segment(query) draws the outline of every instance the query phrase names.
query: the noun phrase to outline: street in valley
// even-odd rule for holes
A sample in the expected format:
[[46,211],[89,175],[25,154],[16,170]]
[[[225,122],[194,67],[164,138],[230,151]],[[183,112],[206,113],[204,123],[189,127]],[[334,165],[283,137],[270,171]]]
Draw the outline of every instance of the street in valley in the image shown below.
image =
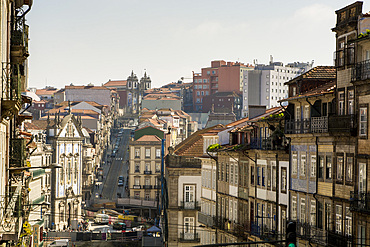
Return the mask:
[[[102,166],[103,170],[103,179],[95,187],[94,192],[95,198],[99,198],[103,199],[114,200],[118,197],[127,197],[127,193],[125,189],[127,183],[128,167],[128,162],[129,158],[128,149],[129,140],[131,133],[131,129],[125,129],[121,128],[119,129],[115,129],[112,134],[111,142],[107,149],[105,159]],[[118,185],[120,176],[124,177],[123,178],[123,184]]]

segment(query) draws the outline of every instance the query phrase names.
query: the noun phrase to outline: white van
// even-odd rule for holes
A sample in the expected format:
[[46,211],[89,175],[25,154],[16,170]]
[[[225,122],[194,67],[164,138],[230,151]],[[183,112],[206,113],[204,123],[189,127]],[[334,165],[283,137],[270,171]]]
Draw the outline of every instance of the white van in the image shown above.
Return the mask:
[[97,224],[108,224],[109,222],[109,215],[105,214],[97,214],[94,221]]
[[70,240],[68,239],[58,239],[60,240],[56,240],[49,244],[48,247],[52,247],[56,246],[61,247],[68,247],[72,246],[70,244]]

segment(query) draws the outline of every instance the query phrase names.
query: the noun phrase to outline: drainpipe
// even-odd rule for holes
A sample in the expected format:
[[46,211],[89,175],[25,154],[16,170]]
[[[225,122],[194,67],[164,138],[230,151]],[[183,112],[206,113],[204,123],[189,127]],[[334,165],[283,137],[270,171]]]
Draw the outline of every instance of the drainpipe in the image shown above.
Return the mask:
[[278,232],[279,220],[279,166],[278,153],[276,153],[276,187],[275,191],[276,195],[276,211],[275,222],[276,226],[275,227],[275,231]]

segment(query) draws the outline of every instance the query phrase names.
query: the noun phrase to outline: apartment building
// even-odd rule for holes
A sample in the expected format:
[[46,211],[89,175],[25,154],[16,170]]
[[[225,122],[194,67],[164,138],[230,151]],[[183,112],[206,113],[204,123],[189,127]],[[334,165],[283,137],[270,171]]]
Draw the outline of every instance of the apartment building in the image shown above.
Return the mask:
[[280,100],[288,97],[288,87],[284,83],[298,76],[312,68],[313,63],[302,63],[296,62],[285,65],[281,62],[274,62],[271,56],[270,62],[268,65],[258,64],[254,67],[254,70],[247,70],[243,72],[243,90],[242,88],[243,98],[242,117],[249,117],[249,106],[254,105],[264,105],[268,108],[280,106],[279,101]]
[[168,182],[167,187],[168,200],[167,209],[168,220],[165,225],[167,225],[166,240],[167,246],[194,246],[200,241],[199,234],[200,230],[197,224],[198,220],[198,216],[197,212],[200,208],[201,184],[201,161],[197,158],[192,157],[178,156],[170,153],[170,154],[166,156],[166,166],[165,177]]
[[[332,226],[338,234],[345,237],[341,242],[349,242],[354,245],[359,246],[365,246],[370,244],[369,238],[370,234],[369,229],[369,221],[370,217],[369,210],[369,183],[367,182],[369,177],[369,143],[368,139],[369,131],[368,125],[369,121],[368,109],[370,100],[369,91],[369,72],[368,67],[370,55],[369,28],[370,14],[362,14],[362,8],[363,2],[359,1],[336,11],[337,20],[336,25],[332,30],[336,35],[336,41],[335,64],[337,71],[336,99],[337,103],[335,108],[338,118],[335,127],[341,127],[342,131],[338,134],[341,140],[347,140],[348,144],[352,144],[352,146],[341,150],[336,150],[337,173],[336,186],[346,187],[342,194],[348,201],[334,201],[333,214],[335,224]],[[344,175],[338,179],[338,174],[342,173],[341,172],[343,166]]]
[[148,126],[135,131],[134,139],[129,144],[129,152],[130,156],[129,163],[129,174],[128,178],[129,182],[129,194],[131,198],[149,200],[157,200],[160,192],[161,159],[162,145],[162,140],[164,137],[164,132],[155,128]]
[[[352,214],[349,209],[350,192],[353,188],[352,178],[353,162],[355,154],[355,138],[350,135],[349,126],[342,126],[342,117],[337,115],[335,97],[337,73],[333,66],[318,66],[286,83],[289,87],[288,107],[286,112],[285,133],[291,140],[290,158],[291,164],[290,186],[291,200],[289,219],[297,221],[297,232],[300,244],[314,243],[321,246],[334,246],[340,242],[347,243],[346,236],[351,236],[352,220]],[[343,219],[348,219],[344,223]]]
[[[20,132],[21,123],[25,120],[26,116],[19,114],[23,105],[33,103],[30,97],[20,95],[27,89],[28,75],[28,43],[29,27],[26,22],[27,14],[31,8],[32,1],[16,1],[4,0],[0,6],[1,15],[0,26],[0,47],[1,51],[0,56],[2,63],[2,72],[1,77],[2,85],[0,92],[1,101],[0,105],[1,109],[0,124],[0,161],[1,165],[0,172],[0,199],[2,204],[7,206],[0,209],[0,222],[1,220],[0,234],[4,243],[10,245],[16,245],[18,241],[30,241],[30,236],[21,236],[21,227],[24,222],[28,220],[28,214],[21,215],[22,210],[28,203],[27,181],[31,174],[25,169],[31,150],[28,133]],[[20,203],[16,207],[16,202]],[[22,198],[19,196],[24,193]]]
[[203,101],[205,96],[212,95],[218,92],[232,92],[241,93],[243,89],[243,75],[244,71],[254,69],[251,65],[238,62],[226,62],[222,60],[217,61],[211,61],[211,67],[201,69],[201,73],[193,73],[193,112],[207,112],[208,110],[203,109]]

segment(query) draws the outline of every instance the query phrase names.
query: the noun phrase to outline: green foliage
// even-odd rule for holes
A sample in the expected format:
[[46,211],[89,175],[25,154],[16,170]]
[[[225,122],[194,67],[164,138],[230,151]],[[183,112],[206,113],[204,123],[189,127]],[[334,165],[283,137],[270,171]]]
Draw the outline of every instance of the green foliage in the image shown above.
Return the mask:
[[221,148],[221,145],[219,144],[214,144],[210,145],[207,149],[208,152],[214,152]]
[[368,29],[366,29],[366,31],[362,33],[359,34],[358,37],[359,38],[367,37],[370,33],[370,30]]

